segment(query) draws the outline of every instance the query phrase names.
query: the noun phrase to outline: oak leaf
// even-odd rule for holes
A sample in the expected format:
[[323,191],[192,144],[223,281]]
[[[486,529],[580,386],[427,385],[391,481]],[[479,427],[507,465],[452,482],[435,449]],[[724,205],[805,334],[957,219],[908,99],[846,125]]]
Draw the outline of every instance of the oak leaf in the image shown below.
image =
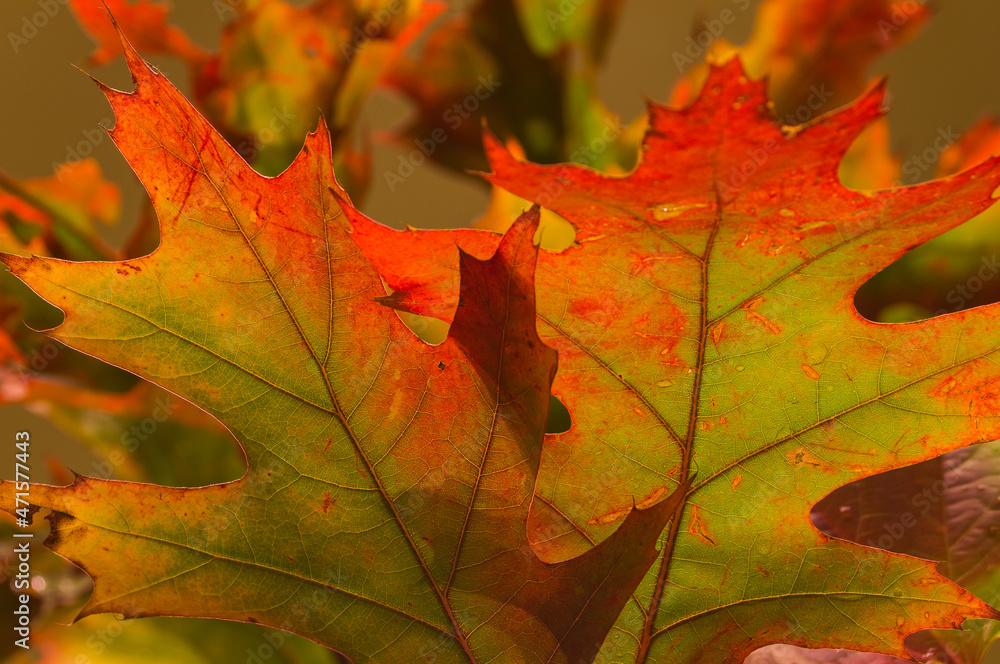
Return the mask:
[[[656,540],[690,482],[681,480],[668,498],[630,514],[603,544],[562,563],[545,563],[531,549],[526,530],[557,356],[537,336],[534,300],[536,209],[523,216],[486,260],[462,258],[463,303],[444,343],[433,347],[419,340],[376,297],[386,293],[378,274],[356,244],[345,212],[354,209],[332,174],[331,136],[321,122],[291,166],[275,179],[258,175],[156,70],[126,44],[126,58],[137,88],[129,94],[102,87],[117,115],[112,138],[146,186],[161,224],[161,245],[150,255],[125,261],[79,262],[0,254],[8,269],[65,312],[65,322],[50,331],[52,338],[149,379],[196,404],[223,423],[241,443],[249,468],[240,480],[195,488],[175,488],[79,476],[70,487],[31,486],[32,503],[51,510],[50,548],[84,568],[95,580],[95,591],[81,615],[110,611],[128,616],[207,616],[277,626],[330,646],[359,663],[415,661],[427,655],[440,662],[572,662],[590,660],[657,555]],[[4,509],[13,509],[13,482],[0,485]]]
[[[487,137],[492,183],[555,211],[575,227],[577,242],[563,253],[541,253],[538,274],[540,335],[561,354],[553,392],[569,409],[573,428],[546,441],[531,519],[533,545],[550,561],[577,555],[610,534],[632,504],[655,503],[695,468],[699,475],[663,540],[663,554],[601,650],[598,662],[737,662],[760,645],[782,642],[818,648],[842,648],[908,657],[903,638],[920,628],[957,627],[965,618],[997,616],[994,609],[939,574],[933,563],[826,537],[809,521],[810,508],[825,495],[848,482],[998,437],[996,352],[1000,344],[995,308],[981,308],[904,326],[873,323],[858,314],[853,301],[858,287],[909,249],[988,209],[1000,178],[1000,160],[990,160],[952,178],[869,193],[849,190],[838,181],[838,166],[854,139],[884,113],[881,83],[848,107],[797,128],[782,127],[770,109],[763,82],[748,77],[737,58],[712,68],[699,97],[683,110],[652,104],[641,164],[627,177],[611,177],[574,165],[542,166],[516,160],[493,138]],[[390,231],[352,212],[356,238],[395,291],[383,302],[411,312],[449,319],[458,298],[457,246],[475,255],[489,255],[499,236],[480,231]]]

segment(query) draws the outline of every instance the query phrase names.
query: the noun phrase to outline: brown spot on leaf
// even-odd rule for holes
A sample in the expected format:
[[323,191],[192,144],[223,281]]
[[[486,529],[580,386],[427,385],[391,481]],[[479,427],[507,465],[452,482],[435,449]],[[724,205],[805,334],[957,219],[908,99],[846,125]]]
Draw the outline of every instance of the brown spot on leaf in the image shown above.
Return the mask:
[[800,448],[790,452],[787,456],[791,464],[796,466],[807,465],[818,467],[822,465],[817,460],[810,452],[804,449]]
[[746,314],[748,319],[761,325],[767,329],[773,334],[778,334],[783,330],[773,320],[755,311],[747,310]]
[[716,544],[703,520],[701,516],[699,507],[696,505],[692,505],[691,510],[691,515],[688,526],[688,532],[694,535],[704,542],[712,546],[716,546]]
[[592,518],[588,521],[589,525],[605,525],[625,517],[631,510],[631,508],[624,508],[610,512],[602,516]]
[[668,491],[669,487],[664,486],[655,490],[648,496],[634,505],[640,509],[646,509],[654,504]]
[[717,347],[723,335],[724,330],[726,326],[726,322],[721,322],[713,328],[711,333],[714,345]]

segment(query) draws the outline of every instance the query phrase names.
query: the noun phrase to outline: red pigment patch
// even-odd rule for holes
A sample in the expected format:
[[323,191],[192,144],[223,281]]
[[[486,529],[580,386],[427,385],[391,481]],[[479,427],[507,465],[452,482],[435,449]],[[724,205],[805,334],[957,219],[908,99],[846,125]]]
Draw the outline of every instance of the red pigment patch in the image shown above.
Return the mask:
[[668,301],[664,301],[657,309],[657,314],[654,320],[648,313],[642,314],[632,320],[629,326],[635,336],[643,340],[640,346],[659,348],[662,363],[676,367],[683,367],[687,364],[673,352],[680,341],[686,329],[685,320],[680,309]]
[[944,400],[956,399],[965,404],[967,415],[974,417],[995,415],[1000,405],[1000,377],[993,375],[984,375],[978,370],[977,362],[963,368],[958,372],[942,380],[929,395],[932,397]]
[[807,364],[802,364],[801,367],[805,375],[810,379],[815,381],[819,379],[820,375],[811,365]]

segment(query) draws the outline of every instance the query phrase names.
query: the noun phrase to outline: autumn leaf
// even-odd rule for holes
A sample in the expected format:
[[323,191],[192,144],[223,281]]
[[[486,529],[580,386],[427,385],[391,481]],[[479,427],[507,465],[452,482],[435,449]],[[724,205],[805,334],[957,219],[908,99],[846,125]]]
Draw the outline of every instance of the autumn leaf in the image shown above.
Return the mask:
[[[106,664],[132,664],[140,660],[144,664],[203,664],[224,662],[234,653],[242,655],[241,660],[247,660],[247,650],[266,661],[281,664],[344,664],[335,653],[314,643],[275,630],[247,624],[214,620],[154,618],[126,623],[112,615],[91,616],[70,625],[92,588],[89,578],[80,570],[53,553],[40,547],[31,547],[31,562],[33,585],[25,589],[15,589],[13,583],[0,584],[0,606],[12,609],[18,605],[17,594],[26,593],[31,597],[31,648],[25,651],[9,643],[2,652],[4,664],[84,664],[88,662]],[[15,532],[25,533],[11,522],[0,523],[0,534],[4,541],[0,548],[0,575],[9,580],[17,574],[18,560]],[[30,531],[39,540],[46,535],[47,524],[37,523]]]
[[[859,95],[865,89],[867,71],[874,60],[917,36],[931,14],[924,5],[888,0],[869,2],[856,0],[769,0],[758,7],[752,39],[738,47],[719,37],[707,49],[706,62],[700,63],[678,51],[673,62],[680,69],[693,65],[675,84],[669,102],[679,106],[687,105],[704,83],[711,62],[724,62],[738,54],[749,76],[768,78],[768,92],[778,117],[787,125],[803,124]],[[857,138],[841,163],[840,176],[847,186],[857,189],[889,188],[899,182],[901,163],[891,152],[888,120],[881,117]],[[584,74],[567,83],[573,112],[567,113],[567,142],[576,145],[605,145],[611,116],[596,97],[591,81],[600,59],[600,48],[587,61]],[[636,150],[646,126],[643,117],[624,128],[618,139],[599,152],[584,149],[567,156],[567,160],[614,174],[633,165],[632,151]],[[577,11],[569,15],[543,2],[518,6],[529,37],[536,32],[568,36],[575,31],[569,23],[579,18],[582,30],[593,17]],[[521,199],[507,192],[493,192],[490,208],[475,227],[498,231],[508,228],[524,205],[512,213],[508,208]],[[975,150],[968,163],[979,163],[988,155],[981,132],[966,136],[967,150]],[[547,17],[549,28],[543,31],[539,22],[542,15]],[[507,147],[517,153],[520,146],[507,139]],[[534,24],[523,18],[533,14]],[[552,241],[552,231],[542,237]],[[568,234],[555,230],[560,239]],[[543,228],[547,220],[543,211]]]
[[[804,124],[860,95],[868,84],[868,71],[875,59],[916,38],[932,14],[927,5],[903,0],[767,0],[758,6],[751,39],[737,47],[720,37],[707,48],[706,63],[697,63],[680,53],[675,55],[676,66],[693,65],[676,84],[670,97],[671,104],[686,106],[708,76],[709,62],[724,62],[738,54],[749,76],[756,78],[767,77],[769,97],[780,120],[790,126]],[[840,173],[845,184],[855,189],[883,189],[899,184],[900,163],[891,152],[887,117],[872,123],[856,140],[842,161]]]
[[746,659],[744,664],[903,664],[908,661],[912,661],[889,656],[843,650],[810,650],[787,645],[774,645],[755,651]]
[[[997,259],[1000,249],[995,230],[1000,210],[991,208],[963,225],[914,249],[865,284],[858,294],[858,309],[870,319],[891,322],[905,322],[1000,301],[1000,280],[994,279],[1000,269]],[[938,177],[947,177],[964,171],[992,156],[1000,154],[1000,131],[992,118],[986,117],[961,134],[950,127],[939,130],[928,148],[917,151],[898,166],[894,176],[898,180],[923,178],[935,171]]]
[[[847,189],[837,180],[839,162],[855,138],[882,114],[883,87],[872,89],[850,106],[801,127],[782,129],[767,104],[763,83],[749,78],[736,59],[713,68],[698,99],[680,111],[653,104],[641,163],[628,177],[611,177],[574,165],[542,166],[515,160],[490,136],[491,182],[553,210],[576,227],[576,244],[562,253],[541,253],[538,274],[540,335],[560,353],[560,370],[552,389],[573,417],[569,432],[547,437],[531,519],[533,545],[550,561],[577,555],[612,532],[635,496],[637,504],[654,503],[693,468],[699,476],[662,541],[664,553],[605,643],[597,662],[738,662],[758,646],[780,642],[819,648],[842,648],[907,657],[903,637],[919,629],[956,627],[966,618],[996,616],[996,611],[942,576],[932,563],[829,538],[816,530],[808,515],[819,499],[848,482],[999,437],[995,406],[996,309],[984,308],[905,325],[877,324],[858,316],[852,299],[862,283],[908,250],[989,208],[1000,177],[1000,164],[994,159],[952,178],[866,194]],[[382,301],[405,310],[448,319],[458,299],[456,244],[473,255],[490,255],[498,236],[478,231],[390,231],[350,211],[356,238],[395,291]]]
[[[417,0],[377,2],[317,0],[303,7],[280,0],[249,0],[215,3],[214,7],[224,24],[219,52],[213,54],[193,46],[181,30],[169,24],[166,7],[147,0],[118,0],[109,7],[143,54],[166,54],[184,62],[191,74],[196,105],[247,161],[261,172],[272,176],[283,170],[294,158],[309,127],[314,126],[321,112],[331,124],[336,163],[343,186],[358,198],[367,187],[371,164],[368,146],[355,147],[356,124],[362,107],[381,78],[443,8],[440,3]],[[73,0],[71,6],[83,28],[100,44],[90,61],[102,63],[120,55],[117,34],[102,0]]]
[[[941,562],[938,568],[945,576],[994,604],[1000,596],[1000,579],[997,574],[1000,551],[1000,445],[995,441],[980,446],[955,450],[941,457],[857,481],[838,489],[818,503],[813,510],[813,520],[826,533],[863,544]],[[969,621],[966,631],[930,630],[911,635],[907,640],[908,649],[921,661],[945,661],[954,664],[978,664],[991,644],[1000,636],[1000,621]]]
[[542,56],[549,56],[571,45],[579,45],[585,58],[592,64],[604,60],[615,27],[624,5],[624,0],[601,0],[591,3],[570,4],[555,0],[513,0],[513,5],[531,50]]
[[[126,44],[126,57],[137,87],[132,94],[103,88],[117,115],[112,137],[146,186],[160,219],[162,244],[151,255],[126,261],[75,263],[37,257],[1,256],[12,272],[65,312],[65,321],[49,333],[64,343],[142,376],[202,407],[235,434],[245,453],[249,470],[237,481],[195,488],[174,488],[80,477],[70,487],[32,486],[31,501],[52,511],[50,546],[93,576],[96,590],[81,615],[112,611],[130,617],[157,615],[208,616],[270,625],[298,633],[346,654],[353,661],[413,661],[432,652],[437,661],[514,661],[573,662],[591,659],[656,556],[656,540],[692,480],[679,476],[662,502],[631,513],[603,544],[557,565],[541,561],[530,547],[525,529],[557,358],[537,335],[533,284],[537,209],[522,217],[488,260],[462,258],[463,304],[444,343],[429,347],[374,298],[384,292],[377,272],[359,251],[344,213],[353,209],[332,173],[330,136],[321,122],[289,169],[274,179],[256,174],[167,81]],[[0,484],[6,510],[13,504],[13,482]]]
[[98,260],[113,257],[113,252],[100,237],[97,230],[99,226],[117,224],[121,213],[121,196],[118,188],[104,179],[99,165],[93,158],[87,158],[75,163],[60,165],[52,176],[20,180],[0,172],[0,249],[11,252],[28,249],[38,252],[42,251],[65,258]]
[[[98,227],[119,223],[121,200],[119,189],[104,178],[96,161],[89,158],[75,163],[61,164],[50,177],[19,179],[0,172],[0,251],[27,255],[31,253],[72,260],[107,260],[119,255],[101,238]],[[32,375],[44,373],[46,377],[74,383],[79,387],[115,392],[127,389],[135,380],[134,376],[82,354],[67,350],[31,329],[50,326],[59,321],[58,311],[35,295],[20,281],[4,270],[0,275],[0,401],[20,400]]]
[[994,600],[1000,597],[1000,579],[998,572],[1000,553],[1000,444],[995,442],[980,446],[956,450],[945,456],[855,482],[837,490],[822,500],[814,509],[814,519],[824,531],[841,538],[930,560],[942,561],[940,568],[943,574],[983,597]]
[[207,52],[193,43],[181,29],[168,23],[169,6],[165,3],[149,0],[69,0],[70,7],[85,30],[92,35],[98,46],[88,59],[91,65],[103,65],[117,58],[120,54],[119,41],[114,27],[108,19],[109,12],[114,14],[119,22],[128,28],[137,48],[147,53],[177,57],[193,68],[203,65],[208,56]]
[[[769,76],[769,88],[777,115],[788,124],[800,124],[818,116],[818,111],[834,108],[851,100],[863,91],[867,83],[867,70],[876,58],[914,38],[922,29],[932,14],[927,4],[909,0],[767,0],[758,6],[753,33],[747,43],[737,48],[721,39],[710,48],[710,55],[723,61],[738,51],[748,74],[754,77]],[[671,97],[672,104],[687,104],[708,75],[708,65],[698,63],[678,84]],[[679,67],[696,63],[678,52],[673,61]]]
[[1000,638],[1000,624],[996,621],[972,620],[966,622],[963,630],[929,630],[916,633],[906,640],[913,659],[903,659],[884,655],[844,650],[817,650],[800,648],[788,645],[769,646],[756,651],[747,658],[744,664],[902,664],[913,661],[926,662],[930,664],[988,664],[993,661],[989,652]]
[[[932,15],[927,4],[889,0],[862,3],[855,0],[769,0],[759,6],[752,38],[739,48],[720,39],[709,48],[709,59],[723,62],[738,52],[750,76],[768,76],[768,90],[780,120],[789,126],[805,123],[862,92],[868,69],[875,58],[915,38]],[[983,280],[979,272],[992,277],[996,272],[991,258],[1000,248],[993,239],[996,210],[991,210],[907,253],[859,289],[857,302],[860,313],[871,319],[886,322],[911,321],[1000,300],[1000,284],[991,278]],[[941,126],[929,145],[914,150],[912,155],[896,155],[890,150],[889,123],[884,116],[870,125],[854,142],[840,165],[841,180],[852,189],[880,189],[925,179],[935,172],[939,178],[956,174],[1000,152],[1000,136],[994,120],[986,116],[962,134]],[[681,105],[688,103],[707,75],[708,64],[698,64],[677,83],[670,100]]]
[[477,0],[436,25],[414,54],[402,59],[388,74],[386,83],[407,97],[416,107],[415,117],[389,136],[405,153],[403,161],[384,178],[392,189],[406,176],[406,157],[418,148],[426,158],[462,174],[487,166],[479,133],[484,118],[500,135],[518,140],[531,159],[546,163],[572,161],[603,169],[628,168],[634,160],[635,148],[642,129],[641,120],[627,127],[603,105],[597,92],[597,75],[605,57],[609,37],[622,7],[620,0],[601,0],[579,4],[514,0]]

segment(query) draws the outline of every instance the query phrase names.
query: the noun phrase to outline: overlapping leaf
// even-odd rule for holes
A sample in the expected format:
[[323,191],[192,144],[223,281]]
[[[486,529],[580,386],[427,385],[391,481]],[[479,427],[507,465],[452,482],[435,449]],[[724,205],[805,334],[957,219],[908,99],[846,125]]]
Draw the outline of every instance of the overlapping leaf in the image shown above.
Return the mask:
[[[533,542],[550,559],[564,558],[601,541],[629,509],[628,495],[653,504],[687,473],[697,468],[698,479],[664,539],[664,553],[603,648],[598,661],[734,662],[761,645],[778,642],[907,656],[902,639],[920,628],[957,626],[967,617],[996,615],[994,610],[942,577],[931,563],[829,539],[809,522],[810,507],[838,485],[997,437],[995,359],[1000,342],[995,309],[981,309],[908,325],[877,325],[857,315],[852,298],[860,285],[911,247],[955,227],[990,206],[1000,171],[995,159],[953,178],[867,194],[849,190],[837,181],[839,162],[855,138],[881,114],[882,88],[875,88],[849,107],[799,128],[783,131],[768,107],[763,82],[753,81],[734,60],[712,70],[699,97],[683,111],[652,105],[642,164],[626,178],[608,177],[577,166],[541,166],[515,161],[491,138],[492,182],[560,214],[576,227],[576,245],[561,254],[542,254],[538,273],[540,334],[560,352],[560,371],[552,390],[569,408],[574,427],[547,440],[532,518]],[[355,214],[355,235],[395,289],[388,305],[446,319],[457,300],[456,243],[468,252],[488,255],[497,238],[482,232],[390,232]]]
[[[561,564],[544,563],[532,551],[525,533],[556,356],[537,336],[533,284],[537,210],[512,227],[489,260],[462,259],[463,304],[444,343],[431,347],[416,339],[390,310],[373,301],[383,291],[378,274],[358,249],[344,213],[353,210],[332,174],[330,137],[322,123],[289,169],[273,180],[256,174],[168,82],[128,48],[126,56],[137,87],[130,95],[104,88],[118,118],[111,136],[146,185],[160,219],[162,243],[152,255],[127,261],[82,263],[4,255],[3,263],[67,315],[51,336],[147,378],[203,407],[237,435],[250,465],[243,479],[187,490],[82,477],[69,487],[33,486],[30,498],[53,513],[50,546],[86,569],[95,578],[95,592],[83,613],[210,616],[277,626],[326,644],[359,662],[412,661],[431,654],[438,661],[496,661],[576,662],[590,659],[656,556],[655,541],[690,482],[677,478],[678,491],[649,510],[634,511],[605,543]],[[12,505],[13,484],[0,484],[5,506]]]
[[945,575],[987,599],[1000,600],[1000,585],[997,578],[1000,560],[1000,444],[995,442],[973,448],[958,450],[946,456],[856,482],[837,490],[818,504],[814,511],[814,519],[826,531],[838,537],[931,560],[942,561],[941,570]]

